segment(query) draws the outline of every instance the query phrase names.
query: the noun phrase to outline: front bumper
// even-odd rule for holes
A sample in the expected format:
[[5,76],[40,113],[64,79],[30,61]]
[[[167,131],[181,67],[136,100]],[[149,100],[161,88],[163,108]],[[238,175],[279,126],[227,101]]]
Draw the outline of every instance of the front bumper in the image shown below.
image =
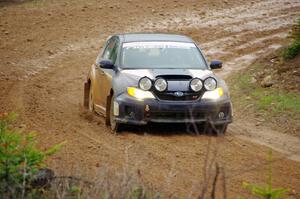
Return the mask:
[[[232,122],[232,110],[231,103],[229,99],[221,99],[217,101],[200,100],[190,101],[169,101],[153,99],[138,100],[124,93],[115,98],[115,100],[119,105],[119,115],[115,117],[118,122],[123,123],[141,125],[149,123],[147,122],[168,123],[194,123],[211,122],[216,125],[221,124],[227,124]],[[220,113],[224,113],[224,117],[220,117]]]

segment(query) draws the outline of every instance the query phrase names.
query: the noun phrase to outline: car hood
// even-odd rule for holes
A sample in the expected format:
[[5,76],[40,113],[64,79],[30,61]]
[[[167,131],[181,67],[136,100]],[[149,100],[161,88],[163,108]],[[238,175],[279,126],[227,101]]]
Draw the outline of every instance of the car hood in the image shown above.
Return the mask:
[[[119,93],[123,92],[129,87],[134,86],[132,87],[137,87],[140,79],[141,78],[146,76],[153,80],[155,80],[157,76],[174,75],[178,76],[183,75],[187,75],[192,77],[193,78],[197,77],[203,80],[207,78],[208,77],[213,77],[217,79],[218,82],[219,80],[212,71],[208,70],[209,69],[204,70],[196,69],[124,69],[119,72],[117,76],[113,79],[113,87],[115,92]],[[177,83],[172,81],[172,85],[169,84],[169,90],[184,90],[188,89],[189,80],[184,80],[186,81],[178,81]],[[182,82],[186,82],[185,84]]]
[[122,70],[121,73],[122,75],[131,76],[132,76],[139,79],[142,77],[146,76],[154,80],[157,76],[166,75],[188,75],[192,77],[197,77],[201,79],[205,78],[210,75],[213,74],[210,70],[205,70],[187,69],[139,69],[135,70]]

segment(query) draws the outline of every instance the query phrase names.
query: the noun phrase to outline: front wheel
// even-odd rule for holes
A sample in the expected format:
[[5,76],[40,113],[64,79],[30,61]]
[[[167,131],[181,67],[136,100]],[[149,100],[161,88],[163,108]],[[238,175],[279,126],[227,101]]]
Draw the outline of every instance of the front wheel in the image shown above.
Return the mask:
[[227,128],[228,124],[217,125],[209,124],[208,125],[206,129],[206,133],[208,134],[215,135],[219,136],[217,135],[225,135]]
[[116,122],[116,118],[114,114],[114,96],[112,96],[110,97],[109,106],[110,104],[109,109],[109,115],[107,114],[106,124],[109,124],[111,128],[111,130],[115,133],[120,132],[121,126],[121,125],[117,120]]
[[216,129],[215,132],[216,130],[216,135],[225,135],[227,128],[228,124],[224,124],[222,125],[216,125]]

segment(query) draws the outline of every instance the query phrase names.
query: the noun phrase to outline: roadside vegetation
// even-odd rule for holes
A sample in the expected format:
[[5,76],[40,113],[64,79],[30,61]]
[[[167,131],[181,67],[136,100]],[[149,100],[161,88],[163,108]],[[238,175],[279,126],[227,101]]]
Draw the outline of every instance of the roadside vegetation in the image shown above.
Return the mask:
[[243,74],[239,74],[235,76],[233,81],[235,84],[233,85],[231,90],[234,103],[240,107],[245,109],[253,107],[258,111],[268,118],[276,116],[278,114],[286,114],[289,116],[296,116],[296,114],[300,112],[300,98],[299,93],[295,92],[291,92],[288,90],[283,89],[279,89],[273,85],[268,88],[264,87],[264,82],[259,83],[255,78],[255,72],[259,70],[263,67],[260,63],[252,66],[251,70],[248,71]]
[[[300,118],[300,103],[299,86],[294,78],[295,74],[289,74],[292,72],[287,72],[287,74],[280,75],[276,70],[272,69],[272,75],[266,75],[270,72],[266,68],[267,66],[262,63],[257,63],[249,67],[248,70],[235,75],[229,80],[231,88],[231,95],[235,110],[235,113],[238,118],[243,115],[243,118],[248,119],[254,118],[258,125],[269,123],[273,127],[298,136],[300,128],[299,122]],[[281,85],[281,81],[283,81],[283,85]],[[264,72],[265,68],[267,71]]]
[[299,17],[291,32],[291,39],[292,37],[294,41],[286,48],[284,50],[282,54],[283,58],[286,59],[292,59],[296,57],[300,52],[300,17]]
[[57,152],[62,147],[63,143],[54,146],[45,151],[39,150],[37,146],[36,137],[36,132],[30,132],[25,135],[23,131],[25,129],[18,129],[13,127],[13,123],[17,116],[12,113],[10,114],[4,114],[0,115],[0,195],[6,198],[24,198],[36,191],[35,190],[35,183],[38,187],[38,177],[43,173],[47,173],[46,166],[47,166],[45,162],[47,158]]
[[300,18],[291,33],[292,37],[295,38],[294,42],[286,48],[278,50],[258,60],[245,70],[242,71],[232,76],[230,80],[228,80],[230,87],[232,99],[237,117],[247,114],[250,117],[242,117],[245,118],[255,118],[257,126],[261,125],[263,123],[275,128],[278,130],[298,136],[300,136],[300,126],[299,122],[300,118],[300,88],[299,84],[300,72]]
[[12,113],[8,114],[0,114],[0,198],[8,198],[12,199],[27,198],[35,199],[46,198],[96,198],[115,198],[138,199],[148,199],[161,198],[158,192],[145,190],[147,189],[136,181],[132,174],[127,171],[121,174],[116,174],[109,177],[109,171],[104,169],[100,173],[101,178],[97,181],[93,182],[85,180],[83,176],[79,177],[73,176],[56,176],[53,170],[47,168],[46,162],[47,158],[59,151],[65,143],[61,143],[53,146],[45,151],[40,150],[37,146],[36,132],[26,132],[21,128],[15,127],[16,114]]

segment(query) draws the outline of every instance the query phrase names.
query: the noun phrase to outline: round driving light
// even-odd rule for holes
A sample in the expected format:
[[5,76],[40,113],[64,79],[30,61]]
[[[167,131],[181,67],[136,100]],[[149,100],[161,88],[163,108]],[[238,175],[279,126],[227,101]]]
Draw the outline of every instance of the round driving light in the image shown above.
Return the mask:
[[147,77],[144,77],[139,80],[139,84],[138,84],[141,89],[146,91],[151,89],[152,85],[152,81]]
[[207,78],[204,82],[204,86],[206,90],[211,91],[217,88],[217,82],[214,78],[211,77]]
[[202,89],[203,85],[202,81],[200,79],[196,78],[195,78],[193,79],[192,79],[190,83],[190,87],[194,92],[198,92]]
[[154,84],[156,90],[162,92],[166,90],[167,88],[167,82],[166,80],[162,78],[158,78],[158,80],[157,78]]

